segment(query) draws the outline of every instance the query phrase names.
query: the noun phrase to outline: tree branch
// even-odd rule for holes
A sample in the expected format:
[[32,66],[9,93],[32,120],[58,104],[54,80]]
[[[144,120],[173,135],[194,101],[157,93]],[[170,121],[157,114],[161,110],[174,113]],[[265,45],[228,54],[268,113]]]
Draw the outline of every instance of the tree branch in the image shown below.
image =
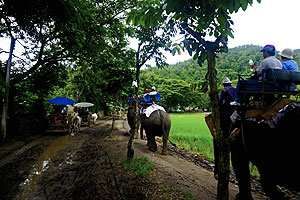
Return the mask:
[[207,48],[207,41],[204,40],[199,33],[196,32],[190,28],[189,28],[187,23],[185,21],[181,26],[182,28],[190,34],[196,39],[206,48]]

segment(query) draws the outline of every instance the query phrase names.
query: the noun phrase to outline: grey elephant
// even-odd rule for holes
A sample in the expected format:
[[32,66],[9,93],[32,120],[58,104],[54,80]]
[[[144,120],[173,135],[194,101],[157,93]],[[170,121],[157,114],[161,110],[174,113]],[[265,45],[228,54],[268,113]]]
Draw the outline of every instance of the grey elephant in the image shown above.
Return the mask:
[[[134,113],[135,115],[134,111],[134,107],[135,106],[131,105],[128,107],[127,120],[130,127],[129,135],[130,134],[132,134],[134,127],[134,119],[133,121],[134,117]],[[137,121],[138,126],[137,127],[141,126],[140,125],[140,116],[138,116]]]
[[[155,141],[155,136],[158,136],[163,138],[163,144],[162,155],[166,155],[168,150],[167,145],[167,143],[171,126],[171,120],[168,114],[164,111],[160,110],[155,110],[157,111],[152,112],[149,117],[144,116],[146,115],[140,116],[138,117],[138,121],[141,125],[140,130],[141,139],[143,139],[143,130],[144,128],[146,133],[147,139],[147,146],[149,146],[149,150],[153,152],[157,151],[157,145]],[[127,116],[129,125],[131,129],[130,134],[132,133],[133,125],[134,110],[133,107],[129,107]]]
[[169,134],[171,126],[171,120],[168,114],[164,111],[160,110],[155,110],[157,111],[152,112],[150,116],[148,117],[143,116],[143,120],[141,124],[142,125],[141,129],[145,129],[146,134],[147,138],[147,146],[149,146],[149,150],[153,152],[157,151],[157,145],[155,140],[155,136],[157,136],[162,137],[163,141],[163,145],[162,152],[163,155],[166,155],[168,151],[167,143],[169,138]]

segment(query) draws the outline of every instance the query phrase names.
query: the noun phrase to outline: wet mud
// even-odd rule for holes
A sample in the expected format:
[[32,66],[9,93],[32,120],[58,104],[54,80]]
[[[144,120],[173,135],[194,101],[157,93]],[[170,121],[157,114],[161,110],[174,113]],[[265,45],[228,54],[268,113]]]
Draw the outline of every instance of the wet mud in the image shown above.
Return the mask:
[[[128,136],[126,136],[129,128],[127,122],[123,120],[117,120],[115,125],[119,128],[113,131],[111,139],[111,119],[102,119],[89,127],[81,127],[81,131],[75,135],[41,135],[0,147],[0,195],[1,199],[80,199],[192,199],[216,199],[217,183],[213,177],[212,168],[213,164],[169,145],[169,155],[165,156],[161,155],[161,144],[158,145],[159,149],[154,153],[149,152],[145,140],[134,140],[135,156],[146,156],[155,164],[149,178],[140,179],[134,173],[123,170],[121,164],[127,153]],[[230,199],[234,199],[237,189],[236,185],[230,184]],[[255,199],[267,199],[259,194],[255,194]]]

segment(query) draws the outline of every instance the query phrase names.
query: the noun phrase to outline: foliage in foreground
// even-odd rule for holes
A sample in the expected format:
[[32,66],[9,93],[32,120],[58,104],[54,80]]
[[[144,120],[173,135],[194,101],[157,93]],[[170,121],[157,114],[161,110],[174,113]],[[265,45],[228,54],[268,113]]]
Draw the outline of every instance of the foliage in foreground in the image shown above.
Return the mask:
[[134,172],[139,178],[143,178],[148,176],[153,168],[154,165],[153,164],[151,161],[149,161],[147,157],[134,157],[134,158],[130,160],[131,159],[123,158],[123,160],[122,165],[123,169]]

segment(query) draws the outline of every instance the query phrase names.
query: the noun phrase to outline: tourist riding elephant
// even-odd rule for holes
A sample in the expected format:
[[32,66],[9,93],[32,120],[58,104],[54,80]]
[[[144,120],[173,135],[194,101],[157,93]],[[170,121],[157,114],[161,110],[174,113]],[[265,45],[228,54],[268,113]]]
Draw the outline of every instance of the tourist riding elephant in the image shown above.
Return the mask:
[[[300,103],[292,102],[273,113],[269,113],[269,117],[265,114],[265,119],[258,117],[246,117],[234,124],[233,128],[238,127],[240,130],[238,134],[231,143],[231,155],[232,165],[238,181],[239,191],[239,199],[252,199],[250,184],[250,179],[249,162],[252,162],[258,168],[260,175],[260,179],[263,191],[272,199],[285,199],[283,195],[278,191],[277,186],[280,185],[296,191],[300,191],[300,168],[297,162],[300,154],[299,144],[300,140],[299,124],[300,122]],[[222,118],[221,120],[231,120]]]
[[156,136],[162,137],[163,141],[163,145],[162,152],[163,155],[166,155],[168,150],[167,143],[171,126],[171,120],[169,116],[165,111],[161,110],[157,110],[153,112],[152,112],[149,117],[144,117],[141,128],[144,128],[146,133],[147,139],[147,146],[149,146],[149,150],[153,152],[157,151],[157,147],[155,139],[155,135]]

